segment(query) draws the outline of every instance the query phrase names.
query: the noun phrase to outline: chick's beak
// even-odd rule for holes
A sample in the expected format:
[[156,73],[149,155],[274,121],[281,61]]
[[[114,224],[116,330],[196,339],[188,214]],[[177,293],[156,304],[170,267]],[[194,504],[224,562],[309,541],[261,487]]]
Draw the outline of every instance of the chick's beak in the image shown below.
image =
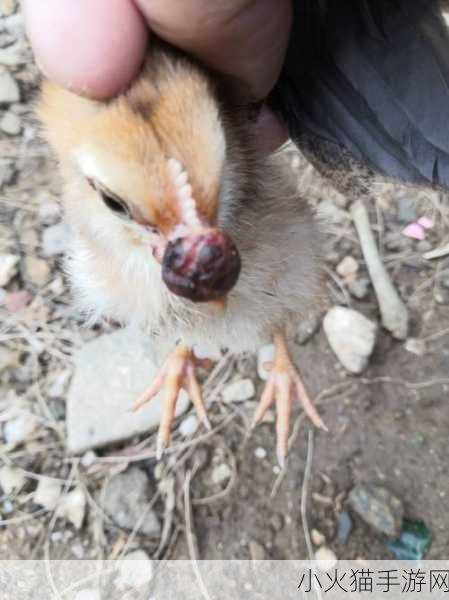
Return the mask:
[[172,293],[196,302],[208,302],[223,299],[234,286],[238,279],[241,267],[240,255],[234,243],[228,234],[216,228],[211,228],[188,234],[168,242],[162,261],[162,274],[163,280]]

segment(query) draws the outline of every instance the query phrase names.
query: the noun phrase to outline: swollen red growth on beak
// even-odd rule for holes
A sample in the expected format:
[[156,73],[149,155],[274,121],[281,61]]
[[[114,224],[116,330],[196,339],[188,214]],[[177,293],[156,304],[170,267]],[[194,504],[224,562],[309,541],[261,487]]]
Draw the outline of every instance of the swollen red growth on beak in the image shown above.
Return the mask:
[[211,229],[195,234],[191,234],[168,243],[164,256],[162,266],[162,277],[168,288],[175,294],[197,302],[206,302],[224,297],[234,286],[237,282],[241,267],[240,255],[234,243],[229,235],[217,229]]

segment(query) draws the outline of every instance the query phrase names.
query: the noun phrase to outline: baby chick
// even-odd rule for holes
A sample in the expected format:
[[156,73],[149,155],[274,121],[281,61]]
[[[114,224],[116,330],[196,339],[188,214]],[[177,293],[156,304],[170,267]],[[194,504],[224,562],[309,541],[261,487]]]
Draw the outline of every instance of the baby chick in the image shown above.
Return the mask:
[[163,413],[158,436],[158,457],[168,444],[179,390],[185,388],[203,423],[209,426],[195,371],[194,345],[208,343],[237,353],[255,350],[272,339],[277,352],[253,424],[257,424],[274,402],[277,410],[277,456],[282,465],[287,452],[290,414],[295,397],[316,426],[326,428],[308,396],[289,354],[286,335],[315,301],[321,289],[319,263],[321,239],[319,229],[305,200],[298,194],[295,180],[281,155],[261,159],[256,153],[247,111],[231,107],[218,82],[190,59],[161,44],[154,43],[138,80],[118,98],[102,103],[77,96],[47,81],[43,86],[39,112],[47,138],[57,154],[65,182],[64,200],[65,216],[74,233],[66,264],[79,308],[93,320],[106,317],[124,323],[136,323],[149,333],[170,341],[175,347],[153,382],[135,405],[139,407],[164,389]]

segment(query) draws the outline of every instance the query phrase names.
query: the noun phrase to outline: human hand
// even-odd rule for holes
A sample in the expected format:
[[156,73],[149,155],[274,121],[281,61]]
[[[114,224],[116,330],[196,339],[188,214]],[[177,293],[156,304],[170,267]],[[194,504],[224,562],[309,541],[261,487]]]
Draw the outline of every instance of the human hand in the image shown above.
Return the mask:
[[[22,0],[28,31],[38,63],[46,76],[77,93],[100,99],[114,96],[127,86],[138,73],[152,32],[229,77],[230,85],[239,96],[253,102],[263,100],[275,84],[281,69],[288,41],[291,19],[291,0],[160,0]],[[268,152],[279,146],[287,137],[285,128],[268,109],[262,109],[257,125],[260,151]]]

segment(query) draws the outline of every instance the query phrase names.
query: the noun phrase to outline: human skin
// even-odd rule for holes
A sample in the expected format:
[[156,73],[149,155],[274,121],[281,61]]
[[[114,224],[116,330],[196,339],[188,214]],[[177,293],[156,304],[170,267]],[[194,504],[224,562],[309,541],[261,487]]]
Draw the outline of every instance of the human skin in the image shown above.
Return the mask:
[[[291,23],[291,0],[168,0],[58,0],[23,0],[23,7],[29,36],[40,68],[46,76],[77,93],[100,99],[113,97],[128,86],[139,70],[153,33],[194,56],[227,77],[230,88],[236,98],[250,102],[261,102],[274,86],[279,75],[285,55]],[[281,144],[287,137],[285,127],[264,107],[256,124],[260,150],[267,153]]]

